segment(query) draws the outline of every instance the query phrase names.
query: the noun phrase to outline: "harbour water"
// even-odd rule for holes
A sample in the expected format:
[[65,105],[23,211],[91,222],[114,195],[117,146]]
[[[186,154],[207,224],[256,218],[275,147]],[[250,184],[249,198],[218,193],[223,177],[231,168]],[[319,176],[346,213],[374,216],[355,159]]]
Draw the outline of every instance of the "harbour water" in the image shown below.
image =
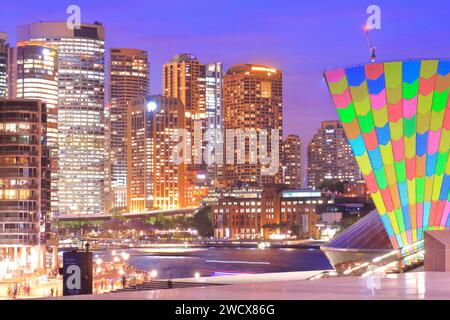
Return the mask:
[[[329,269],[332,267],[323,253],[319,249],[281,248],[228,248],[211,247],[207,248],[150,248],[117,250],[117,252],[127,252],[130,256],[127,262],[135,268],[147,271],[156,270],[159,279],[178,278],[186,278],[193,277],[196,272],[203,277],[230,274],[247,274],[298,271],[305,271]],[[111,253],[110,252],[97,253],[100,257]]]

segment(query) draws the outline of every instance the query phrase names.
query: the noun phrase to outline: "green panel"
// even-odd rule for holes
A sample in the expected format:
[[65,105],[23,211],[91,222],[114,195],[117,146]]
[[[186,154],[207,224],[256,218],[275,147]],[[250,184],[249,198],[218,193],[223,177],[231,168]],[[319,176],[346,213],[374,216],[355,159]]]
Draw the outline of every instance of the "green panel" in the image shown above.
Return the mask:
[[409,119],[405,119],[404,117],[403,122],[404,136],[408,137],[415,136],[416,132],[416,114]]
[[398,184],[399,183],[401,183],[405,181],[406,179],[406,173],[405,160],[403,159],[399,162],[394,162],[395,170]]
[[405,227],[403,217],[402,210],[400,209],[394,209],[396,218],[397,220],[400,231],[401,232],[405,232]]
[[374,125],[373,118],[371,110],[367,115],[363,116],[358,116],[358,121],[360,126],[361,132],[366,133],[370,133],[374,129]]
[[434,92],[434,96],[433,100],[432,109],[433,111],[438,112],[442,111],[446,107],[448,96],[448,90],[446,90],[441,93],[440,93],[436,91]]
[[410,100],[417,96],[418,92],[418,89],[419,79],[417,79],[411,84],[407,83],[403,83],[403,97],[408,100]]
[[449,154],[448,150],[447,152],[443,153],[438,152],[438,155],[436,163],[436,169],[435,174],[440,176],[444,174],[447,161]]
[[422,203],[424,200],[424,193],[425,177],[418,178],[417,176],[416,181],[416,203]]
[[387,187],[387,181],[383,166],[379,169],[375,169],[374,172],[375,177],[378,185],[379,189],[383,190],[384,189]]
[[354,108],[353,102],[352,102],[345,108],[338,108],[336,109],[338,113],[340,120],[344,123],[350,123],[356,116],[356,114]]

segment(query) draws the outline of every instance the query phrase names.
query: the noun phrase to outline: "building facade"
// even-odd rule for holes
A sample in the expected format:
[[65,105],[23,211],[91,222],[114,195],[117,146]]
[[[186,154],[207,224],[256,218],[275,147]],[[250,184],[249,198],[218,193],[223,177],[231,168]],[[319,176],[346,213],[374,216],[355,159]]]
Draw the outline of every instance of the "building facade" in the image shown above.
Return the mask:
[[267,185],[263,188],[249,188],[233,190],[225,193],[212,205],[213,215],[214,233],[216,238],[235,239],[284,239],[292,237],[299,239],[319,238],[320,236],[317,224],[319,217],[317,208],[323,204],[332,203],[333,199],[325,196],[320,191],[308,190],[290,190],[284,185]]
[[6,97],[7,93],[7,62],[8,50],[9,46],[7,42],[7,34],[3,32],[0,32],[0,98],[2,98]]
[[19,263],[14,268],[23,268],[38,269],[41,264],[41,244],[45,244],[45,231],[49,228],[47,224],[50,214],[50,166],[46,144],[46,105],[38,100],[8,99],[0,99],[0,257]]
[[[225,132],[224,142],[226,146],[224,150],[225,155],[224,164],[224,171],[221,180],[223,186],[229,187],[241,182],[250,183],[255,182],[261,185],[277,183],[281,182],[282,128],[282,74],[281,70],[266,66],[246,64],[232,66],[224,77],[223,93],[224,99],[223,104],[223,120]],[[261,130],[268,130],[266,155],[261,151]],[[275,168],[264,174],[264,169],[270,165],[262,164],[264,156],[270,157],[277,162],[271,161]],[[228,134],[232,132],[236,133],[240,130],[248,134],[244,142]],[[245,161],[239,161],[240,148],[245,148]],[[277,146],[272,151],[271,140],[274,133],[279,134],[275,137]],[[256,140],[259,147],[252,154],[250,146],[255,145]]]
[[52,213],[58,212],[58,200],[57,196],[58,184],[58,94],[58,53],[55,47],[48,45],[43,42],[31,41],[26,41],[22,42],[18,42],[14,48],[10,48],[8,59],[8,96],[11,98],[34,99],[38,99],[45,103],[47,116],[46,133],[47,147],[49,151],[49,160],[51,164],[51,187],[52,191],[51,210]]
[[[163,95],[169,97],[179,98],[185,106],[186,130],[191,133],[187,143],[188,148],[191,152],[191,156],[190,163],[187,164],[186,195],[186,206],[194,206],[198,205],[201,198],[207,194],[212,177],[208,176],[209,172],[209,168],[203,160],[203,153],[205,149],[205,139],[195,139],[202,136],[207,128],[218,128],[220,126],[222,105],[222,63],[218,62],[210,64],[201,64],[197,57],[192,54],[180,54],[175,56],[169,62],[164,65],[162,74],[163,80]],[[212,170],[213,175],[217,170],[217,167],[216,170]]]
[[293,189],[300,189],[304,188],[305,174],[304,176],[305,169],[304,165],[305,159],[303,142],[298,135],[288,135],[284,141],[283,146],[283,183],[289,185]]
[[327,183],[344,182],[355,182],[360,179],[361,175],[359,168],[347,139],[341,122],[337,121],[324,121],[311,141],[308,146],[307,156],[308,166],[308,187],[313,189],[318,188]]
[[104,28],[100,23],[88,24],[81,24],[80,28],[69,29],[65,22],[40,22],[18,27],[18,41],[25,41],[30,40],[43,42],[58,49],[58,79],[58,112],[58,209],[60,214],[103,214],[105,209],[104,188],[105,184],[104,167],[106,154],[105,147],[105,108],[104,104],[105,68],[105,35]]
[[107,206],[119,209],[127,207],[127,182],[126,143],[127,133],[126,129],[128,112],[127,107],[127,102],[142,97],[149,95],[149,67],[147,51],[138,49],[118,48],[110,48],[109,71],[109,103],[110,115],[108,141],[109,146],[110,176],[111,204]]
[[143,98],[137,99],[129,103],[128,112],[127,162],[128,168],[127,172],[128,208],[129,212],[140,212],[149,210],[153,208],[164,209],[173,209],[185,207],[186,165],[182,163],[178,165],[174,157],[176,148],[179,142],[174,137],[178,136],[185,127],[185,113],[184,106],[178,98],[174,98],[159,96],[150,96]]

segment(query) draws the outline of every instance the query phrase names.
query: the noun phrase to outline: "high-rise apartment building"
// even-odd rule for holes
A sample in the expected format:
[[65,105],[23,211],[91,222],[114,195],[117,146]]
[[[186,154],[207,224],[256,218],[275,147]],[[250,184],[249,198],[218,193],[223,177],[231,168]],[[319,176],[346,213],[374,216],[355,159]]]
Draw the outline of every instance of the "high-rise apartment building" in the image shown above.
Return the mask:
[[64,214],[104,214],[104,189],[105,133],[104,87],[105,81],[104,68],[105,34],[103,26],[99,23],[89,24],[83,24],[78,28],[70,29],[65,22],[40,22],[18,27],[18,41],[25,41],[30,40],[39,41],[58,49],[58,85],[59,89],[58,102],[58,188],[59,213]]
[[0,256],[4,262],[6,258],[17,263],[13,268],[24,267],[35,269],[40,268],[40,245],[44,243],[45,239],[41,239],[41,228],[45,229],[45,225],[49,217],[50,211],[50,181],[48,155],[46,144],[46,117],[45,104],[38,100],[8,99],[0,99]]
[[355,182],[361,178],[361,174],[354,156],[345,134],[341,121],[324,121],[311,141],[308,146],[307,158],[308,162],[308,187],[315,189],[321,187],[324,183],[345,182]]
[[128,208],[129,212],[142,212],[153,208],[166,209],[185,207],[186,165],[182,163],[178,164],[174,158],[176,147],[179,142],[174,137],[181,134],[180,130],[185,129],[185,112],[183,103],[177,98],[158,96],[151,96],[134,100],[128,105],[127,128],[127,162],[128,168],[127,172]]
[[14,48],[10,48],[8,59],[8,96],[11,98],[34,99],[38,99],[46,104],[47,122],[46,138],[51,166],[52,212],[58,212],[57,186],[58,180],[58,166],[57,162],[58,156],[58,57],[56,48],[43,42],[31,41],[26,41],[22,42],[18,42]]
[[[282,71],[273,67],[248,64],[240,64],[230,68],[224,77],[223,94],[224,98],[223,107],[223,124],[224,122],[226,149],[224,147],[225,157],[233,160],[224,159],[224,170],[222,184],[227,187],[242,182],[247,183],[251,182],[260,185],[277,183],[281,182],[282,127]],[[244,146],[239,143],[238,139],[231,138],[228,133],[232,130],[236,133],[238,129],[248,133],[245,145],[245,161],[239,161],[238,150]],[[267,130],[267,148],[263,151],[261,138],[261,130]],[[277,144],[273,150],[271,141],[273,132],[278,133],[278,139],[274,134]],[[276,163],[272,162],[263,164],[265,156],[272,156]],[[250,151],[256,140],[259,146],[256,151],[256,155]],[[262,170],[270,166],[275,166],[274,170]],[[234,143],[230,143],[233,139]]]
[[111,189],[111,206],[115,208],[127,208],[127,171],[126,154],[127,142],[126,144],[127,133],[126,129],[127,123],[127,102],[142,97],[149,95],[149,66],[148,62],[147,51],[138,49],[120,48],[110,48],[109,71],[109,107],[110,111],[109,136],[110,185]]
[[[190,138],[187,142],[188,149],[191,149],[191,159],[187,166],[186,177],[186,206],[193,206],[198,205],[201,198],[207,194],[211,178],[207,176],[209,171],[207,165],[202,159],[202,155],[205,148],[205,140],[198,141],[194,141],[196,136],[200,136],[205,132],[206,128],[213,126],[219,127],[221,121],[222,79],[222,63],[218,62],[210,64],[202,65],[194,54],[180,54],[174,56],[171,60],[163,66],[163,95],[169,97],[175,97],[180,99],[185,106],[186,129],[190,132]],[[194,133],[197,129],[197,135]]]
[[201,98],[200,95],[199,83],[200,71],[200,63],[196,56],[192,54],[181,54],[173,56],[172,60],[163,65],[162,75],[163,85],[163,96],[179,98],[185,106],[186,126],[189,131],[193,131],[195,120],[202,120],[206,118],[206,107],[204,103],[200,103]]
[[283,183],[284,183],[295,189],[299,189],[304,188],[304,182],[305,178],[304,173],[304,157],[305,159],[303,142],[298,135],[288,135],[284,141],[283,146]]
[[8,51],[7,34],[3,32],[0,32],[0,98],[5,97],[6,97],[7,83],[7,59]]

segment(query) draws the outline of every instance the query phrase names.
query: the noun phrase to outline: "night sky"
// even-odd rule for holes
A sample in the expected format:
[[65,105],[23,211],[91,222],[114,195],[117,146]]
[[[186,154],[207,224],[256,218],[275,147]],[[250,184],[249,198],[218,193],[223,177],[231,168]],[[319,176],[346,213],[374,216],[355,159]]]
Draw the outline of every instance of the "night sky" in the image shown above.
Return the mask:
[[396,59],[450,57],[450,0],[373,0],[369,1],[359,0],[314,0],[308,1],[290,0],[107,0],[66,1],[62,0],[2,0],[0,8],[0,30],[8,33],[11,45],[15,43],[17,25],[38,21],[67,21],[66,7],[72,3],[81,6],[82,22],[102,21],[106,29],[107,47],[134,47],[148,50],[151,70],[151,93],[161,93],[161,66],[176,53],[195,53],[202,63],[222,60],[227,68],[236,63],[254,63],[267,64],[282,69],[284,74],[284,135],[291,133],[299,134],[307,144],[322,120],[337,119],[337,115],[332,105],[322,74],[324,69],[367,62],[369,58],[367,43],[363,28],[367,18],[366,8],[372,3],[381,7],[381,29],[370,32],[377,51],[378,61]]

